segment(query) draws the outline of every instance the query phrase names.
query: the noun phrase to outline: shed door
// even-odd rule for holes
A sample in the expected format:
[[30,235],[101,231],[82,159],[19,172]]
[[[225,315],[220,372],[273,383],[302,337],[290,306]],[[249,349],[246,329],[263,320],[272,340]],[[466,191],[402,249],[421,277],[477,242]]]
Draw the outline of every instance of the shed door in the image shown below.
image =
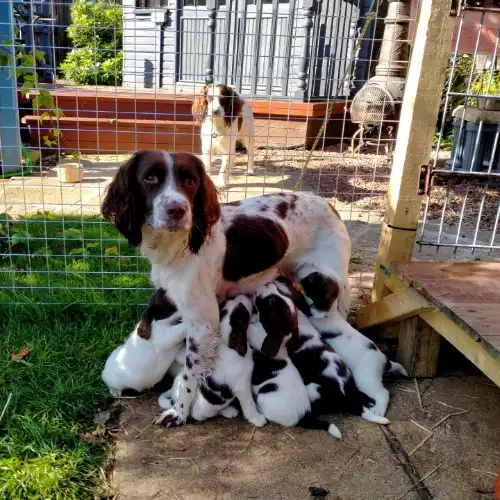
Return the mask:
[[[214,81],[232,85],[244,95],[285,95],[290,69],[290,56],[292,48],[292,34],[295,0],[219,0],[216,22],[216,33],[214,75]],[[178,82],[201,84],[205,81],[205,73],[208,57],[209,39],[206,0],[181,0],[182,6],[179,12],[179,51]]]

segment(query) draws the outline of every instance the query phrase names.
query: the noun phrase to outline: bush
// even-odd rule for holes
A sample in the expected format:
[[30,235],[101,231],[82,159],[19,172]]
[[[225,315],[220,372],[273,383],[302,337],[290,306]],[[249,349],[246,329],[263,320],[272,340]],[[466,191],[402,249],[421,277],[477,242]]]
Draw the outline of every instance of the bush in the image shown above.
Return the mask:
[[490,72],[486,72],[478,78],[471,86],[471,91],[476,94],[489,95],[500,95],[500,74],[497,73],[492,76],[490,81]]
[[112,0],[76,0],[72,8],[72,24],[68,29],[68,34],[75,46],[74,50],[68,54],[61,67],[65,78],[79,84],[119,85],[122,83],[122,73],[123,57],[122,46],[123,24],[123,8]]

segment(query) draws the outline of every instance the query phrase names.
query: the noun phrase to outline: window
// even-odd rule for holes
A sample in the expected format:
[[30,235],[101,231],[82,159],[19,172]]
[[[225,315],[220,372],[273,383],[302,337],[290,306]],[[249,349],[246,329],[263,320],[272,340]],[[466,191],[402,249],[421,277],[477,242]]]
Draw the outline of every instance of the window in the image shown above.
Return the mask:
[[168,6],[168,0],[136,0],[135,3],[136,9],[152,9],[167,8]]

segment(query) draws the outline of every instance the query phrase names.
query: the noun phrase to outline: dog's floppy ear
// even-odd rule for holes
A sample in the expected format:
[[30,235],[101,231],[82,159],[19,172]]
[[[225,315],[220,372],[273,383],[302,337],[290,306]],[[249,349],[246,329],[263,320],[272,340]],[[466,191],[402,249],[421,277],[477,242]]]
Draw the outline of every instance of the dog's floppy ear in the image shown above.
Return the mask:
[[264,354],[270,357],[276,357],[285,337],[291,333],[292,337],[298,335],[298,320],[296,310],[291,308],[289,303],[275,293],[264,298],[257,297],[255,303],[259,312],[259,319],[267,335],[260,350]]
[[127,239],[131,245],[136,246],[140,245],[142,241],[142,233],[141,229],[145,219],[146,209],[145,201],[143,196],[136,176],[137,166],[140,160],[148,152],[137,152],[126,162],[121,166],[109,186],[101,208],[102,215],[114,224],[117,228]]
[[248,347],[247,332],[250,321],[250,313],[244,305],[240,303],[233,310],[229,318],[229,322],[231,329],[228,342],[228,347],[236,351],[241,356],[245,356],[247,352]]
[[219,200],[219,194],[214,184],[207,173],[201,160],[192,154],[193,161],[195,161],[200,179],[200,185],[194,199],[193,204],[192,225],[188,242],[188,247],[191,252],[197,254],[203,244],[210,236],[212,226],[220,219],[221,211]]
[[225,124],[229,127],[233,121],[235,119],[241,115],[244,102],[236,91],[230,87],[224,85],[222,93],[223,97],[224,116],[224,120]]
[[208,88],[206,84],[199,90],[199,94],[195,98],[192,104],[192,108],[191,109],[194,120],[196,124],[201,126],[206,115],[207,111],[207,99],[206,99]]

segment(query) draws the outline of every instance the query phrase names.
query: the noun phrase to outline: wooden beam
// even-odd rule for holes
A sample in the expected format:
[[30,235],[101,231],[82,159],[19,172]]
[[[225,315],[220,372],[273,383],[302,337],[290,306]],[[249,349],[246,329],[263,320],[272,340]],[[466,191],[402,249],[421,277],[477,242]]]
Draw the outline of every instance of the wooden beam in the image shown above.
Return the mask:
[[397,359],[406,369],[410,377],[426,378],[435,376],[437,369],[438,358],[440,345],[440,335],[419,317],[414,317],[404,320],[401,324],[399,330],[399,338],[397,354]]
[[357,315],[357,324],[358,328],[366,328],[390,322],[402,320],[418,314],[422,311],[428,309],[436,309],[415,290],[411,288],[406,288],[391,294],[376,302],[374,302],[358,310]]
[[[452,0],[422,0],[421,2],[404,97],[402,107],[387,199],[387,204],[377,261],[377,268],[382,264],[388,266],[395,260],[409,260],[412,255],[421,203],[421,198],[418,194],[418,188],[421,166],[428,164],[437,118],[449,55],[449,49],[455,24],[455,18],[449,16]],[[376,277],[372,293],[372,300],[376,301],[384,295],[384,282]]]
[[498,386],[500,387],[500,359],[489,352],[481,342],[473,339],[469,334],[441,312],[431,311],[423,311],[420,316],[427,323],[456,348]]

